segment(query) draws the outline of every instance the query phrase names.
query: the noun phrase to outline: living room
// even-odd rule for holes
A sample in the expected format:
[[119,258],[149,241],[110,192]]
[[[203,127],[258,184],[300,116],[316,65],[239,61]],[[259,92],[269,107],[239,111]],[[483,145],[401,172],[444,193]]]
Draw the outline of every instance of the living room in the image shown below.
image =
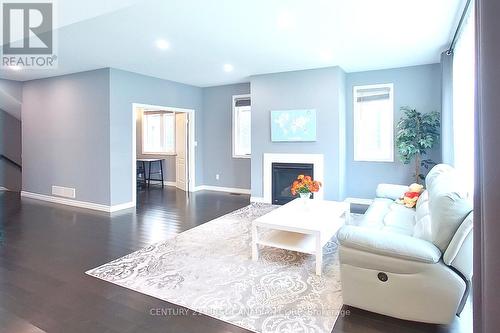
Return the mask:
[[[0,74],[0,141],[1,270],[4,275],[1,332],[58,331],[286,332],[430,332],[490,332],[496,318],[485,310],[494,279],[484,268],[495,245],[489,238],[496,231],[487,218],[495,208],[495,167],[493,115],[489,99],[497,100],[493,66],[479,54],[493,54],[490,22],[479,25],[490,0],[433,2],[388,1],[257,3],[148,2],[58,3],[48,1],[28,9],[11,2],[1,7],[9,22],[4,38]],[[10,27],[20,11],[31,10],[55,18],[50,27],[30,25],[30,37]],[[29,63],[24,49],[33,42],[50,45],[51,62],[38,46],[39,63]],[[481,45],[479,34],[490,37]]]

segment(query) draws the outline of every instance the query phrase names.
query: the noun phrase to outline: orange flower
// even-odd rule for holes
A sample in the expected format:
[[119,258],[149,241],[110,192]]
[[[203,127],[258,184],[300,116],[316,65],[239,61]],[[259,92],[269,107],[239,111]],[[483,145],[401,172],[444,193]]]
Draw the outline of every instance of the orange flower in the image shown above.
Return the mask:
[[311,176],[299,175],[298,175],[297,179],[292,183],[291,190],[292,195],[297,195],[295,194],[299,193],[318,192],[320,188],[322,185],[322,183],[318,181],[314,181]]

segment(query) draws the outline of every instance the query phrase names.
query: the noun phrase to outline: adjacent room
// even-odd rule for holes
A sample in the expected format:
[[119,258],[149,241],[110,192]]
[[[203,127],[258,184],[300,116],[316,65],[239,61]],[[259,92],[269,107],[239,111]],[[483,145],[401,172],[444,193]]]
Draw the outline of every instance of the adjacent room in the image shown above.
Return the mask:
[[497,174],[495,116],[498,85],[494,70],[498,64],[498,36],[490,36],[495,17],[484,14],[492,0],[308,1],[105,1],[44,0],[33,4],[4,1],[0,101],[0,332],[344,332],[494,332],[488,295],[495,295],[496,228],[494,223]]

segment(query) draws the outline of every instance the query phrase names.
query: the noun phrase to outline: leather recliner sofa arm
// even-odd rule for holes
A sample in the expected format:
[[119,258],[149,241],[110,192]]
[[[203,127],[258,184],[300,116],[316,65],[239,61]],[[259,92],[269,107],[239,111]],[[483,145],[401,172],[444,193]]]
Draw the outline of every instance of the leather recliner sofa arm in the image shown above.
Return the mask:
[[390,257],[431,264],[439,262],[442,254],[440,250],[433,244],[427,241],[409,236],[388,232],[355,226],[345,225],[338,231],[337,238],[341,245],[347,247],[371,253]]
[[472,211],[462,223],[456,232],[443,255],[443,260],[445,264],[453,267],[461,273],[467,280],[471,281],[473,270],[473,213]]

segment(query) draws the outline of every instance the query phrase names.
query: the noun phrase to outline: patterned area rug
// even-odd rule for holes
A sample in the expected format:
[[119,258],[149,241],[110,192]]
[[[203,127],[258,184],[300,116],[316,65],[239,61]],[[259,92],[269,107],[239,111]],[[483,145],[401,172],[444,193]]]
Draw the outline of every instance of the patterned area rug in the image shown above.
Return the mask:
[[182,233],[171,239],[147,247],[87,272],[91,276],[173,303],[256,332],[331,332],[342,306],[340,279],[336,240],[332,239],[324,248],[324,259],[323,273],[321,277],[314,274],[314,257],[310,255],[268,247],[261,248],[259,262],[251,261],[251,221],[278,207],[266,204],[252,204],[246,207]]

